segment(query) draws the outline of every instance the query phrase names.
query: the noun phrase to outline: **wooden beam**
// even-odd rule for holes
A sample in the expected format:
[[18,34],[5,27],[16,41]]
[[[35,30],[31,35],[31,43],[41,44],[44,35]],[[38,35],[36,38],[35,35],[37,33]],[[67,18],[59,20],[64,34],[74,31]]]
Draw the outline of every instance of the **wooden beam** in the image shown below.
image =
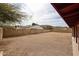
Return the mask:
[[79,16],[79,11],[72,13],[62,16],[66,18],[71,17]]
[[79,16],[77,15],[78,16],[68,17],[64,17],[64,20],[70,21],[68,20],[79,22],[78,18],[79,20]]
[[67,13],[71,12],[76,9],[79,9],[79,4],[77,3],[75,4],[73,4],[64,8],[59,11],[62,13]]

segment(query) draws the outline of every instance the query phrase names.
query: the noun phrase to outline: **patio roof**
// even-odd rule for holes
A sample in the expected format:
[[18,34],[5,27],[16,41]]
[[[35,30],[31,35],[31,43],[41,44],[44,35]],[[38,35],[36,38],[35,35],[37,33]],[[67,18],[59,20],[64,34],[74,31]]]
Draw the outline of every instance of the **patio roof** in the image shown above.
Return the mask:
[[69,26],[70,27],[74,26],[75,25],[79,22],[79,3],[51,3],[51,4],[57,11],[60,15],[65,21]]

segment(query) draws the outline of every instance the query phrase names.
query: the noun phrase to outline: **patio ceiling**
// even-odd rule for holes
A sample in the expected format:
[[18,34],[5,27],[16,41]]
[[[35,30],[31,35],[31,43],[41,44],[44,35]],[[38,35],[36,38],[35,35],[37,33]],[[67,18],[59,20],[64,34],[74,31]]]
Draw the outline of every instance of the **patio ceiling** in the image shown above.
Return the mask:
[[74,26],[75,25],[79,22],[79,3],[51,3],[51,4],[57,11],[60,15],[70,27]]

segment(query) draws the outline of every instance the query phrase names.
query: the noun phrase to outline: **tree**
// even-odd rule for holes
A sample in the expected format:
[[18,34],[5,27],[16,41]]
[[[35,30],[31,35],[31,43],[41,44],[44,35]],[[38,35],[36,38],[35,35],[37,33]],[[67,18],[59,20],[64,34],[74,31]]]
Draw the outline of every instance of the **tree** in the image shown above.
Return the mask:
[[4,3],[0,3],[0,25],[3,24],[1,25],[8,23],[14,23],[12,22],[16,23],[14,22],[20,22],[22,20],[20,19],[26,17],[26,15],[23,15],[25,14],[20,11],[20,6],[17,4]]
[[32,22],[32,26],[38,25],[39,24],[33,23]]

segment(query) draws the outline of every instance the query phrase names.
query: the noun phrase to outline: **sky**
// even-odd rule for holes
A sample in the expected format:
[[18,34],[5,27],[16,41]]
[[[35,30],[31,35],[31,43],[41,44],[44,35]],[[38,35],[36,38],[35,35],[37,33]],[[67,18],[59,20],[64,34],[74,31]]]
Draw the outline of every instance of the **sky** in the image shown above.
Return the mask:
[[32,18],[30,20],[26,20],[22,21],[21,25],[22,24],[23,25],[31,25],[32,23],[36,23],[40,25],[50,25],[55,26],[68,27],[68,26],[62,18],[57,12],[54,8],[50,3],[24,3],[22,7],[22,11],[27,13],[28,15],[32,15]]

